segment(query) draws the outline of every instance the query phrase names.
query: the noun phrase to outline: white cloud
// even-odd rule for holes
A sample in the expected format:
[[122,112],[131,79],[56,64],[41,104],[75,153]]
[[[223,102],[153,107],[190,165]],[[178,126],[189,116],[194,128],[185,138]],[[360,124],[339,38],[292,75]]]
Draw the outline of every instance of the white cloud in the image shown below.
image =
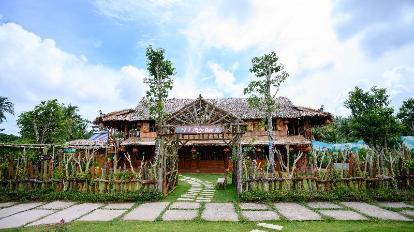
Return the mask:
[[[250,8],[242,19],[221,12],[224,10],[211,6],[204,7],[181,31],[187,39],[192,52],[196,53],[200,60],[204,60],[205,52],[213,48],[232,53],[242,61],[275,50],[291,76],[282,86],[280,94],[290,98],[297,104],[317,108],[324,103],[326,109],[336,114],[348,114],[343,105],[349,91],[356,85],[366,88],[376,85],[380,87],[387,87],[392,95],[393,103],[397,107],[401,97],[407,98],[413,95],[406,89],[414,89],[412,81],[414,77],[406,73],[402,78],[395,68],[400,66],[413,67],[414,63],[411,57],[414,51],[414,46],[395,49],[374,60],[369,59],[359,45],[362,38],[359,34],[345,41],[338,40],[334,25],[341,18],[333,15],[332,2],[327,0],[319,1],[271,1],[249,0]],[[235,77],[233,73],[220,67],[207,62],[208,66],[215,71],[215,88],[225,93],[223,86],[247,85],[240,80],[245,80],[246,76],[239,76]],[[385,76],[392,75],[394,82],[390,82]],[[248,67],[242,67],[246,74]],[[403,93],[397,95],[397,91]],[[197,66],[190,69],[197,69]]]
[[208,65],[212,72],[215,78],[215,82],[216,86],[219,86],[221,91],[227,93],[231,96],[241,96],[243,95],[243,91],[244,85],[240,83],[236,85],[236,79],[233,73],[227,70],[223,69],[220,65],[210,61],[209,60]]
[[204,48],[210,48],[229,49],[234,52],[240,52],[252,48],[256,48],[256,52],[261,52],[277,49],[279,54],[284,61],[288,70],[295,73],[303,67],[310,68],[319,68],[325,66],[333,57],[337,43],[332,25],[330,23],[330,11],[331,5],[329,1],[288,1],[258,1],[252,0],[250,3],[250,9],[248,14],[241,20],[234,17],[228,17],[220,13],[220,9],[209,6],[200,11],[197,15],[182,32],[191,43],[197,43]]
[[[137,103],[138,98],[142,97],[144,89],[143,82],[145,71],[130,65],[125,66],[119,69],[115,69],[94,64],[90,64],[84,56],[78,56],[64,51],[58,48],[53,39],[43,39],[33,33],[29,32],[19,25],[14,23],[0,24],[0,91],[2,96],[9,97],[15,103],[17,115],[23,111],[29,110],[41,101],[56,98],[63,103],[78,105],[81,113],[88,119],[92,119],[96,116],[99,109],[105,112],[132,107]],[[4,126],[9,132],[16,133],[15,121],[10,117],[8,121]]]
[[99,12],[104,15],[108,17],[116,19],[122,21],[140,21],[144,20],[149,21],[156,19],[158,23],[165,23],[171,20],[172,16],[172,9],[180,4],[180,0],[96,0],[94,3]]

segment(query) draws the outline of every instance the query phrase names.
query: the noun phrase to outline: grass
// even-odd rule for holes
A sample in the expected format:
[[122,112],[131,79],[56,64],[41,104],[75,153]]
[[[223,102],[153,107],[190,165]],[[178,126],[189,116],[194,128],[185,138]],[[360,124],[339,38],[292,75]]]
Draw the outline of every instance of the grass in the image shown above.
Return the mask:
[[[212,200],[214,202],[233,202],[237,201],[237,194],[235,186],[231,185],[232,180],[231,175],[228,175],[228,181],[227,179],[228,184],[225,190],[223,189],[216,189],[214,196]],[[182,174],[189,177],[191,177],[196,178],[205,181],[209,181],[215,185],[217,181],[218,177],[219,178],[224,176],[221,174],[211,174],[198,173],[194,174]],[[175,190],[171,193],[175,194]]]
[[[250,222],[210,222],[200,221],[178,222],[147,222],[125,221],[116,220],[111,222],[74,222],[66,226],[67,231],[86,231],[90,232],[117,231],[123,232],[134,231],[178,231],[182,232],[191,231],[195,231],[199,232],[206,231],[228,231],[247,232],[253,229],[266,229],[256,226],[256,223]],[[302,232],[309,231],[320,231],[341,232],[350,231],[379,232],[377,231],[386,232],[397,231],[402,232],[414,231],[414,223],[406,222],[375,221],[363,222],[347,221],[349,222],[337,221],[311,222],[298,222],[274,221],[272,223],[284,226],[283,231],[289,232],[290,231]],[[3,231],[33,231],[37,232],[50,231],[54,231],[58,227],[50,226],[39,226],[35,227],[12,229]]]
[[185,193],[190,189],[191,185],[188,183],[180,180],[179,179],[178,184],[175,188],[165,199],[167,201],[176,201],[181,195]]

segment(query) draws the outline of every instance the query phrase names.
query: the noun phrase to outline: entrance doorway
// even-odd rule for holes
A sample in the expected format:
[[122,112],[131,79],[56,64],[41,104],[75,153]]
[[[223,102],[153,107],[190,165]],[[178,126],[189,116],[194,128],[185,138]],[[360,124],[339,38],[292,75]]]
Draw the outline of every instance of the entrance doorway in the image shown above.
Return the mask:
[[179,149],[178,153],[179,157],[179,173],[215,173],[220,174],[225,173],[226,170],[231,170],[232,166],[230,160],[229,154],[230,149],[226,147],[222,146],[197,146],[191,147],[187,146]]

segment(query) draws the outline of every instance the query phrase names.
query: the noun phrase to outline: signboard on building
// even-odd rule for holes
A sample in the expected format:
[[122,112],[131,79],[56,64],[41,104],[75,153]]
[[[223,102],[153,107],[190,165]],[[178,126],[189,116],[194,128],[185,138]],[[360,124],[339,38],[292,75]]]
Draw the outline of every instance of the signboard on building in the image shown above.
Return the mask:
[[76,149],[74,148],[64,148],[63,152],[66,153],[76,153]]
[[223,133],[224,129],[222,126],[216,125],[192,125],[190,126],[176,126],[175,131],[176,134],[218,134]]

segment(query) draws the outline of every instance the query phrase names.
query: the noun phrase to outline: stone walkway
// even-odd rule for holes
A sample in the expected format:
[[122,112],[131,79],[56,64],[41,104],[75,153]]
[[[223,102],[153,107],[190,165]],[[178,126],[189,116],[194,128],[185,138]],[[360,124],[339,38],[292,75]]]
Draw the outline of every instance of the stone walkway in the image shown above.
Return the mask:
[[203,181],[199,179],[180,175],[180,180],[188,183],[192,186],[191,187],[188,191],[180,196],[177,200],[178,201],[203,202],[211,202],[211,201],[214,196],[215,190],[214,186],[211,182],[207,181]]
[[[323,220],[327,219],[340,220],[382,220],[405,221],[414,221],[414,206],[401,202],[385,202],[374,204],[369,204],[361,202],[343,202],[339,203],[319,202],[312,202],[304,204],[290,203],[261,204],[257,203],[214,203],[196,202],[198,194],[192,201],[162,202],[156,202],[140,204],[128,203],[112,203],[108,204],[94,203],[83,203],[56,201],[48,203],[36,202],[19,204],[15,202],[0,203],[0,229],[27,226],[59,223],[62,219],[66,222],[77,221],[110,221],[116,219],[142,221],[153,221],[157,220],[170,221],[184,221],[200,219],[207,221],[237,221],[241,220],[254,221],[275,221],[283,219],[304,221],[309,220]],[[259,227],[268,228],[273,224],[259,223]],[[189,182],[200,183],[193,180]]]

